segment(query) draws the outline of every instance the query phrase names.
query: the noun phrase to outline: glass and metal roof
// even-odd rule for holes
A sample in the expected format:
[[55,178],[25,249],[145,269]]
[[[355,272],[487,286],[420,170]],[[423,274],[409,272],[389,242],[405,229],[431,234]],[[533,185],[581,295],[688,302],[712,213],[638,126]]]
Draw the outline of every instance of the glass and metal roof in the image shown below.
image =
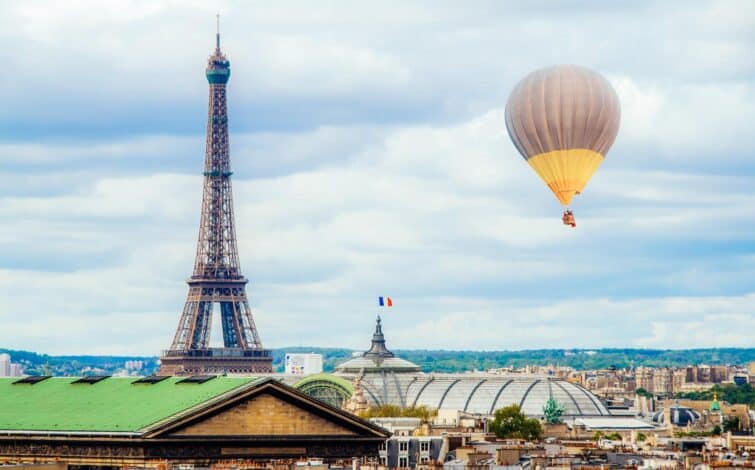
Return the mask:
[[178,384],[180,377],[172,377],[150,385],[133,385],[134,377],[108,378],[82,383],[80,378],[51,378],[32,385],[17,382],[12,378],[0,378],[0,431],[88,432],[134,432],[213,399],[234,389],[250,384],[258,379],[221,377],[202,383],[188,385]]
[[370,350],[337,366],[335,374],[351,380],[356,376],[361,376],[366,398],[371,405],[424,406],[434,409],[450,409],[481,415],[492,415],[495,410],[514,404],[519,405],[524,413],[530,416],[543,416],[545,404],[551,397],[566,410],[564,416],[611,416],[606,407],[590,392],[576,384],[546,376],[502,375],[481,373],[459,374],[421,374],[419,366],[398,357],[387,349],[381,323],[378,317]]
[[552,378],[531,376],[527,377],[506,376],[489,374],[472,375],[462,374],[423,374],[386,372],[382,373],[364,373],[363,378],[367,398],[373,405],[390,404],[401,406],[426,406],[433,409],[453,409],[475,414],[489,415],[499,408],[514,404],[519,405],[525,414],[532,416],[542,416],[545,404],[551,397],[566,410],[564,416],[611,416],[605,406],[589,391],[574,383]]
[[469,398],[467,406],[465,408],[466,412],[477,414],[491,414],[495,403],[500,395],[513,381],[512,379],[501,381],[497,376],[483,381]]

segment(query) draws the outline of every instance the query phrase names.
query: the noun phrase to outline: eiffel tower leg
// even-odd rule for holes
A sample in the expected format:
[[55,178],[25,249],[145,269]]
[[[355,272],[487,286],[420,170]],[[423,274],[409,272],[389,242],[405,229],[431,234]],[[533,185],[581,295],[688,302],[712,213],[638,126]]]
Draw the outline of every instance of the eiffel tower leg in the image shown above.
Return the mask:
[[255,325],[250,307],[246,298],[242,299],[244,300],[237,303],[238,317],[241,322],[242,338],[244,339],[245,347],[256,349],[263,349],[262,344]]
[[188,339],[193,328],[196,303],[192,302],[186,302],[181,317],[179,321],[179,325],[176,332],[170,349],[175,351],[188,350]]
[[196,318],[196,323],[192,338],[191,349],[207,349],[210,345],[211,324],[212,312],[212,302],[203,301],[199,303],[198,312]]
[[234,311],[234,302],[223,302],[221,305],[221,310],[223,334],[224,346],[227,347],[241,347],[239,339],[240,339],[239,331],[236,320],[236,314]]

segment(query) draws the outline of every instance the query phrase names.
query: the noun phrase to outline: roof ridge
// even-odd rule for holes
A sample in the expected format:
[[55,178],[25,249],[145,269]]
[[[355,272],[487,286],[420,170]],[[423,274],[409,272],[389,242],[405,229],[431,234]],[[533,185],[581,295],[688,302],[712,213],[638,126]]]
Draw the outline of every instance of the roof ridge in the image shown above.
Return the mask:
[[224,378],[243,379],[249,379],[248,381],[240,384],[239,385],[191,406],[159,420],[148,424],[139,429],[138,432],[143,434],[164,424],[190,414],[207,406],[211,406],[217,402],[221,401],[228,396],[236,394],[251,387],[256,386],[266,381],[275,380],[271,377],[217,377],[216,379]]

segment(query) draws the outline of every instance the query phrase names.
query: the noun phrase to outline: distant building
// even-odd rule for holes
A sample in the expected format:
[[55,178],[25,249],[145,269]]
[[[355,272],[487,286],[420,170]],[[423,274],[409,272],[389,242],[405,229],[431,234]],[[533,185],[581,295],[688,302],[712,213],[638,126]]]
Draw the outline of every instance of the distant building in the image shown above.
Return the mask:
[[736,385],[743,385],[749,382],[749,378],[747,375],[741,374],[737,374],[739,375],[734,375],[732,378],[733,383]]
[[380,466],[392,469],[396,468],[413,469],[439,465],[448,450],[448,441],[444,436],[438,435],[429,436],[425,435],[418,435],[414,432],[421,427],[420,418],[402,417],[395,417],[391,418],[371,418],[369,421],[391,432],[392,436],[379,447],[379,460]]
[[657,394],[668,395],[673,394],[673,370],[666,368],[659,368],[654,370],[653,379],[653,392]]
[[379,451],[380,464],[385,467],[392,468],[415,468],[422,466],[438,465],[444,444],[444,439],[440,436],[401,436],[399,437],[392,437],[383,443]]
[[321,354],[309,353],[290,353],[285,355],[285,373],[292,375],[301,375],[301,376],[321,373],[323,370],[323,357]]
[[12,363],[10,365],[10,371],[9,376],[14,377],[19,377],[23,375],[23,369],[20,364]]
[[737,367],[722,365],[714,366],[702,365],[673,368],[662,367],[658,368],[646,367],[637,367],[634,372],[635,376],[634,380],[637,388],[642,388],[656,395],[667,396],[681,392],[707,390],[716,384],[733,381],[737,374]]
[[9,376],[10,374],[10,368],[11,360],[9,355],[7,354],[0,354],[0,376]]
[[695,410],[675,403],[672,405],[658,411],[653,415],[652,420],[654,423],[663,424],[672,424],[678,427],[684,427],[689,426],[697,422],[701,418],[701,414]]
[[0,377],[18,377],[23,374],[23,370],[20,364],[16,364],[11,362],[11,358],[9,354],[0,354]]
[[137,370],[135,371],[141,370],[144,366],[144,361],[140,360],[130,360],[125,362],[124,367],[125,369],[130,370]]
[[645,367],[638,367],[636,370],[636,387],[641,388],[652,393],[653,389],[653,369]]

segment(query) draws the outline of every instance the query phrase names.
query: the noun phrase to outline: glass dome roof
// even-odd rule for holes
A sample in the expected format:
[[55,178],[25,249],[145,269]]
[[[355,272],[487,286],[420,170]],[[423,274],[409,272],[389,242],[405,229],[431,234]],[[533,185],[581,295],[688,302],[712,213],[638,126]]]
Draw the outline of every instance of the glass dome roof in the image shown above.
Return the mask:
[[545,404],[552,398],[565,409],[564,416],[610,416],[609,412],[597,397],[579,385],[563,380],[542,376],[535,376],[484,374],[422,374],[418,365],[397,357],[387,348],[381,322],[378,316],[370,350],[337,366],[335,374],[350,379],[358,375],[362,377],[362,387],[371,406],[391,404],[403,407],[424,406],[434,409],[452,409],[474,414],[491,415],[497,409],[514,404],[519,405],[524,413],[530,416],[543,417]]
[[[669,409],[670,420],[672,425],[683,427],[693,423],[700,419],[700,414],[696,411],[690,408],[678,405],[672,405]],[[665,410],[662,409],[653,414],[652,421],[659,424],[665,424]]]
[[436,409],[453,409],[476,414],[491,414],[497,409],[514,404],[519,405],[524,413],[530,416],[542,416],[545,405],[550,397],[565,408],[565,416],[582,416],[591,415],[604,416],[610,414],[603,404],[591,393],[578,385],[558,379],[532,377],[526,378],[513,378],[504,376],[472,377],[436,376],[429,378],[427,384],[421,385],[419,380],[413,384],[413,388],[407,396],[407,403],[417,405],[423,405]]
[[497,409],[514,404],[519,405],[524,413],[530,416],[543,417],[545,404],[551,397],[566,410],[563,416],[610,416],[609,412],[600,400],[589,391],[576,384],[562,380],[545,377],[519,377],[491,375],[399,373],[395,372],[371,373],[367,372],[362,376],[365,393],[372,405],[425,406],[434,409],[452,409],[474,414],[491,415]]

